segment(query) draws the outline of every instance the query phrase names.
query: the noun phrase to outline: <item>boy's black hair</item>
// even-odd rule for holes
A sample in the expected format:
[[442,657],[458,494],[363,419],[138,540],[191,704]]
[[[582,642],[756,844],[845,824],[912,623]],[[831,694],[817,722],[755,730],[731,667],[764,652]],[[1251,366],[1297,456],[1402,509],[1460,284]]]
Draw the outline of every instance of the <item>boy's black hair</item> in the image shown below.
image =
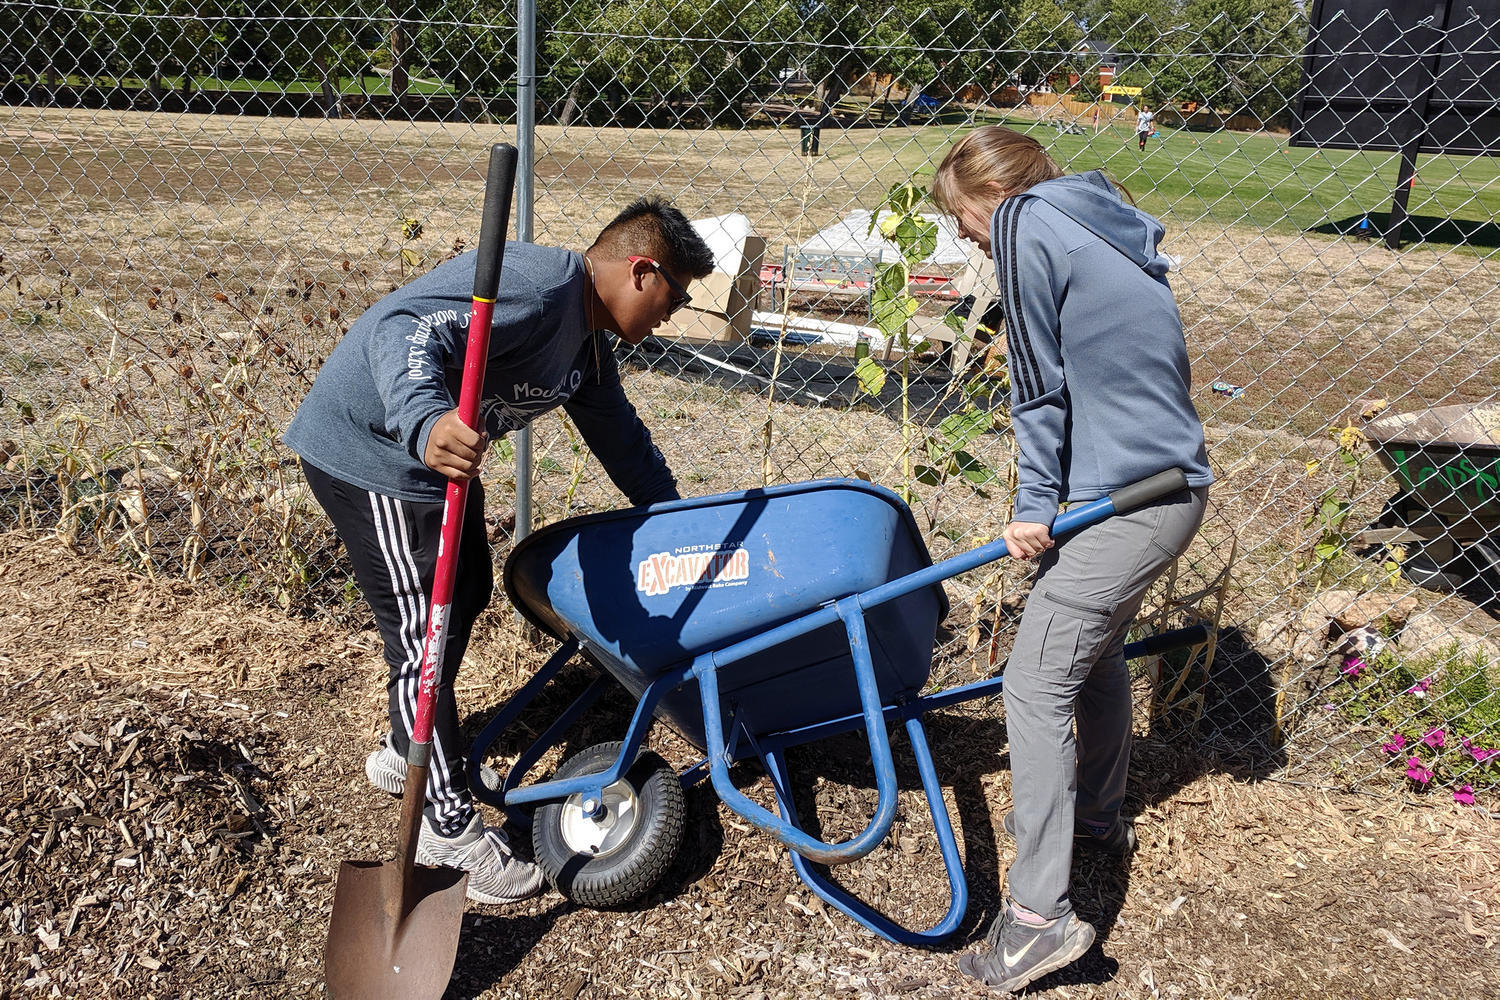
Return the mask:
[[633,255],[650,256],[669,268],[695,278],[702,278],[713,270],[714,260],[712,252],[681,211],[662,198],[647,195],[631,203],[602,230],[589,251],[618,259]]

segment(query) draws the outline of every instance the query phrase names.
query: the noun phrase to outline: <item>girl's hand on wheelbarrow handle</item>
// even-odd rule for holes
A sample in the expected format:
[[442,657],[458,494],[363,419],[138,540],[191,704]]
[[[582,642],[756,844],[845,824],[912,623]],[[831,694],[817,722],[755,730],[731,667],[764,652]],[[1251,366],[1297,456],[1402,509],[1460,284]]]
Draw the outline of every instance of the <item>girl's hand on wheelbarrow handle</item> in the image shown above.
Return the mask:
[[1055,544],[1052,538],[1049,525],[1037,522],[1011,521],[1004,530],[1003,535],[1008,550],[1012,555],[1025,559],[1031,559],[1040,555]]
[[1055,537],[1077,530],[1114,514],[1125,513],[1188,487],[1186,476],[1180,469],[1170,469],[1116,490],[1105,498],[1070,508],[1049,526],[1034,522],[1014,521],[1007,525],[1003,532],[1006,552],[1016,557],[1027,559],[1035,558],[1053,546]]

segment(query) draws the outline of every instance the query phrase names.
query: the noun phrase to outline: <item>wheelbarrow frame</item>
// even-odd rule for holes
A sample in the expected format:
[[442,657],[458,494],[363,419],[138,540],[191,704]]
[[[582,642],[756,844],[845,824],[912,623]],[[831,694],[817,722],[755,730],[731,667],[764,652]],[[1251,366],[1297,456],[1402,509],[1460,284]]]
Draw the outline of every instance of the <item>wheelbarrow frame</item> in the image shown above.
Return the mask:
[[[658,704],[666,694],[696,680],[702,707],[706,756],[679,776],[685,788],[708,778],[721,801],[741,817],[791,848],[794,869],[805,884],[829,903],[872,931],[899,944],[936,944],[956,931],[967,908],[967,883],[922,720],[925,712],[1000,693],[1004,679],[999,676],[935,693],[909,696],[884,704],[870,651],[865,619],[868,611],[1008,555],[1008,545],[1002,538],[869,589],[835,600],[785,623],[717,649],[697,653],[690,662],[659,672],[640,696],[614,763],[606,772],[521,785],[526,775],[616,680],[606,668],[520,756],[493,792],[479,780],[479,767],[490,748],[581,648],[577,637],[568,636],[547,663],[507,701],[476,739],[469,755],[469,784],[475,795],[506,812],[511,821],[530,826],[526,808],[579,795],[598,802],[607,787],[622,779],[643,747]],[[719,695],[719,672],[734,663],[836,623],[844,625],[862,711],[793,729],[755,735],[733,715],[726,726]],[[950,903],[944,917],[928,929],[905,928],[837,885],[815,866],[848,863],[870,854],[889,833],[896,812],[898,791],[887,726],[904,726],[923,785],[949,881]],[[867,826],[853,838],[832,845],[803,831],[793,805],[785,750],[859,728],[865,730],[875,776],[877,805]],[[1187,487],[1181,471],[1170,470],[1064,512],[1053,522],[1052,535],[1061,536]],[[757,804],[733,785],[729,763],[753,756],[760,760],[771,778],[780,816]],[[1125,648],[1129,658],[1204,640],[1202,627],[1166,634]],[[693,501],[675,501],[650,511]]]

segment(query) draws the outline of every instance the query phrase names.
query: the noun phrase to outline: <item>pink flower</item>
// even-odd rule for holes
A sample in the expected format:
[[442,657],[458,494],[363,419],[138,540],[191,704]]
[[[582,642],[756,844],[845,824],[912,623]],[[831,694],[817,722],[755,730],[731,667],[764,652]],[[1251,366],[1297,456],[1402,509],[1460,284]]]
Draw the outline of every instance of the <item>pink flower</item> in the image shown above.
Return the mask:
[[1500,749],[1485,749],[1474,746],[1468,738],[1463,737],[1460,741],[1463,748],[1476,762],[1483,763],[1492,758],[1500,757]]
[[1405,693],[1412,694],[1420,698],[1425,696],[1433,681],[1433,677],[1429,676],[1422,679],[1407,689]]
[[1422,742],[1433,749],[1441,749],[1445,744],[1445,731],[1441,728],[1433,728],[1424,735]]
[[1398,732],[1392,734],[1390,741],[1381,745],[1381,749],[1387,753],[1393,755],[1399,753],[1406,747],[1407,741],[1404,735]]
[[1433,777],[1433,771],[1424,767],[1418,757],[1408,758],[1407,777],[1414,782],[1420,785],[1427,785]]
[[1343,665],[1341,669],[1341,673],[1352,678],[1358,676],[1367,666],[1364,660],[1355,654],[1350,654],[1345,656]]
[[1475,800],[1471,786],[1466,784],[1453,793],[1454,801],[1460,804],[1467,805],[1473,805]]

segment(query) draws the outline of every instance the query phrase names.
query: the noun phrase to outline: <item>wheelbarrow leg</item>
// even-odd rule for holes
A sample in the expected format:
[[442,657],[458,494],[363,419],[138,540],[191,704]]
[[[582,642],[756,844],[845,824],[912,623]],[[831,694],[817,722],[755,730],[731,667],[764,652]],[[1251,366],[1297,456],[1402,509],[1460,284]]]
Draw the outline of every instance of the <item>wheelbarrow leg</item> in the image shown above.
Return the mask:
[[[509,781],[504,792],[506,805],[511,807],[557,800],[579,793],[598,793],[605,787],[621,779],[628,770],[643,745],[653,721],[654,710],[662,696],[684,683],[691,676],[688,667],[677,672],[663,675],[649,685],[638,701],[614,764],[607,770],[584,776],[556,779],[521,787],[511,787]],[[555,742],[564,727],[564,721],[571,723],[573,711],[570,707],[567,719],[561,719],[550,728],[539,743]],[[600,685],[614,680],[605,674],[584,694],[591,702],[604,690]]]
[[[532,825],[536,861],[554,887],[570,900],[594,907],[620,907],[641,897],[655,886],[677,855],[681,843],[686,802],[678,774],[655,753],[642,750],[661,696],[685,683],[691,674],[684,668],[658,677],[642,692],[623,741],[595,744],[565,759],[551,780],[504,791],[509,807],[528,803],[538,807]],[[555,725],[540,741],[547,746],[557,743],[562,729]],[[610,677],[601,677],[590,691],[595,693]]]
[[689,670],[699,681],[712,784],[721,801],[741,817],[774,836],[792,850],[822,864],[850,863],[871,853],[888,834],[896,813],[896,779],[863,610],[855,597],[836,602],[832,610],[845,625],[879,797],[874,815],[860,835],[838,844],[826,844],[749,799],[735,787],[728,773],[728,753],[719,695],[718,668],[773,645],[779,639],[776,630],[729,648],[739,652],[736,656],[725,651],[700,655]]
[[[967,909],[968,896],[967,883],[952,826],[920,717],[906,718],[905,725],[919,771],[949,882],[950,904],[943,918],[927,930],[913,930],[902,926],[843,889],[799,853],[791,852],[792,866],[804,883],[825,901],[875,933],[895,943],[908,946],[928,946],[943,941],[957,929]],[[761,758],[772,779],[778,805],[788,822],[800,826],[793,802],[783,748],[766,749]]]
[[477,736],[468,753],[466,774],[472,794],[489,805],[503,809],[509,819],[525,828],[530,826],[529,814],[506,807],[503,797],[554,744],[559,736],[601,695],[609,680],[607,675],[597,678],[541,736],[520,757],[508,773],[500,790],[492,791],[485,786],[480,775],[480,765],[499,736],[515,722],[579,649],[577,639],[570,639],[562,645],[522,688],[513,695]]

